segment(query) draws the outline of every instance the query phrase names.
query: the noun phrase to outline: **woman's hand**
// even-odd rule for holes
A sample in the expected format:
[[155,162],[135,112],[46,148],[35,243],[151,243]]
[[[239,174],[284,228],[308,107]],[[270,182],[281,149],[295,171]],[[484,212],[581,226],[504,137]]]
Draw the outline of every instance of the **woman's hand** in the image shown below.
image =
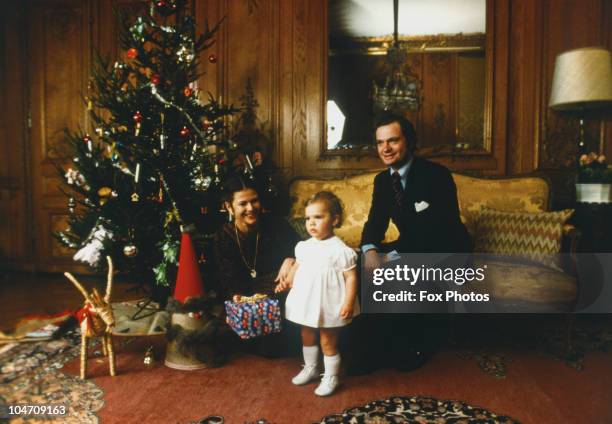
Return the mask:
[[295,262],[295,258],[285,258],[281,266],[277,276],[274,282],[285,285],[289,284],[289,288],[291,283],[290,279],[291,269]]
[[353,314],[353,304],[344,304],[341,309],[340,312],[340,316],[344,319],[348,319],[352,318]]
[[275,288],[274,291],[275,293],[279,293],[287,290],[291,288],[291,286],[287,283],[285,283],[279,282]]

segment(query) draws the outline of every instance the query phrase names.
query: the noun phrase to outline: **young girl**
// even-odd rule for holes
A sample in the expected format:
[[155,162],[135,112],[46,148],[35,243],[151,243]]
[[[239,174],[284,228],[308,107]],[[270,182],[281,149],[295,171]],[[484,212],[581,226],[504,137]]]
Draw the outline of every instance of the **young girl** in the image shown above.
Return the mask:
[[[302,325],[301,336],[303,345],[304,367],[301,372],[292,379],[293,384],[304,385],[319,376],[318,364],[319,350],[316,336],[319,336],[324,362],[324,375],[314,394],[325,396],[332,394],[338,385],[338,374],[340,363],[340,357],[337,347],[339,328],[346,325],[359,313],[359,306],[356,297],[357,288],[356,253],[334,234],[334,229],[342,224],[342,209],[341,202],[333,193],[322,191],[311,197],[306,203],[305,212],[306,228],[312,238],[298,243],[295,248],[296,262],[288,279],[294,283],[287,297],[285,311],[287,319]],[[276,291],[281,291],[289,287],[280,283]]]

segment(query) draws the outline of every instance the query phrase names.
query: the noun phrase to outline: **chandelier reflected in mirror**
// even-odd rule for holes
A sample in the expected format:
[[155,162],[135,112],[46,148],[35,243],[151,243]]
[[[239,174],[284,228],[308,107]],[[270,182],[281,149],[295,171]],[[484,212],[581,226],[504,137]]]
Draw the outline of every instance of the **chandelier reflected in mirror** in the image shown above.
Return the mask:
[[394,23],[393,44],[387,49],[385,67],[383,71],[383,75],[372,82],[372,99],[375,112],[386,110],[397,111],[395,112],[414,110],[418,110],[421,103],[420,95],[421,85],[420,81],[412,71],[408,63],[408,52],[399,44],[398,29],[398,24],[399,0],[393,0],[394,14]]

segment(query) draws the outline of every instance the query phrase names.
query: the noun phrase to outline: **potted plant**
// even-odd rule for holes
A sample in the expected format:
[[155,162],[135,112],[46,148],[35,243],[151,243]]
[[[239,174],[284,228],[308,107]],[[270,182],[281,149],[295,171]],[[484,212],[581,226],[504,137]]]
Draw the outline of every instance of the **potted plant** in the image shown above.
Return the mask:
[[576,185],[576,199],[579,202],[594,203],[608,203],[612,202],[611,192],[612,182],[612,167],[607,164],[605,155],[592,152],[589,154],[583,154],[579,160],[580,165]]

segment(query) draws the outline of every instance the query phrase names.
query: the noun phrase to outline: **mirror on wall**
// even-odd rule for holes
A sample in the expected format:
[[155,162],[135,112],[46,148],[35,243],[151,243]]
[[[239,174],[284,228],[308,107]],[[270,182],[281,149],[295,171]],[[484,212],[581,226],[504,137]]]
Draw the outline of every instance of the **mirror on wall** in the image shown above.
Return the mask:
[[487,82],[487,0],[328,0],[327,106],[326,110],[327,130],[325,149],[328,153],[347,153],[373,149],[372,127],[376,114],[382,110],[392,110],[407,116],[415,125],[419,135],[419,147],[421,154],[486,152],[490,149],[485,135]]

